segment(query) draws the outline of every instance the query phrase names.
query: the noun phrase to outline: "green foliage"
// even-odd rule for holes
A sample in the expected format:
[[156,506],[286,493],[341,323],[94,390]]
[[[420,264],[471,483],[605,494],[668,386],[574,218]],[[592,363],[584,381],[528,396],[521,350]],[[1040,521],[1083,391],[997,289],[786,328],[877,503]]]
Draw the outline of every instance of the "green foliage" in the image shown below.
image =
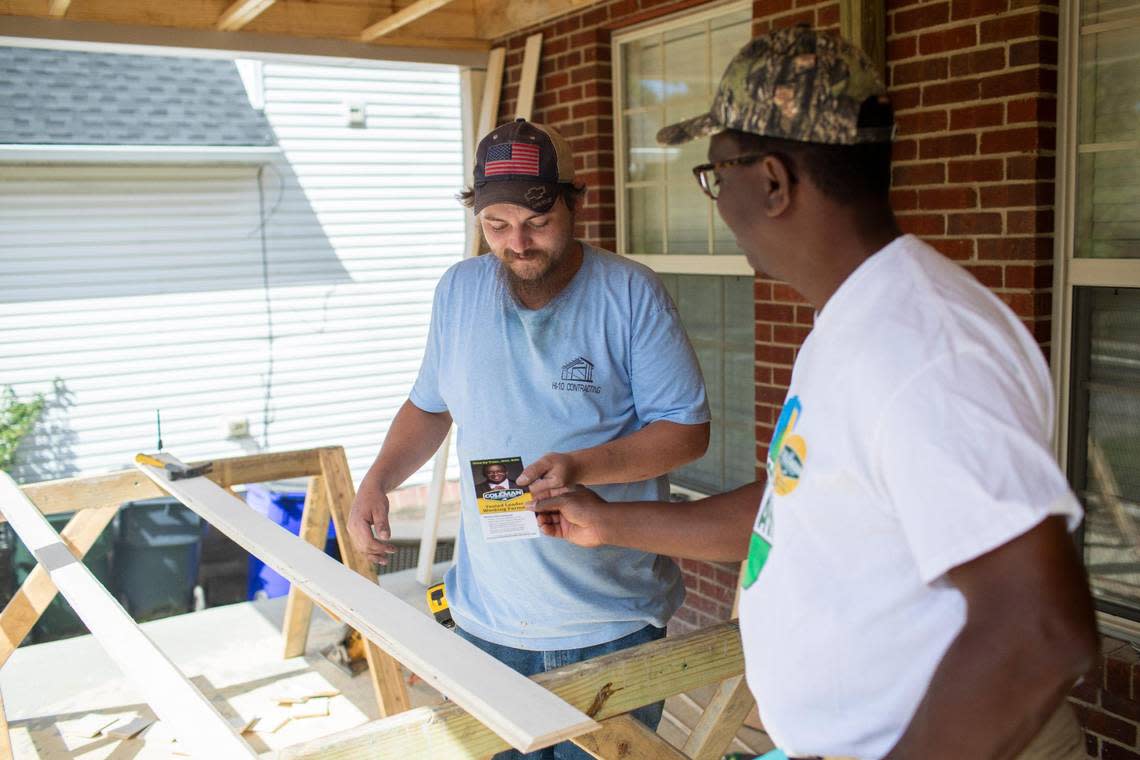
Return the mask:
[[30,432],[42,414],[46,402],[43,394],[38,394],[29,401],[20,401],[12,387],[6,385],[0,397],[0,470],[8,471],[14,461],[17,448],[22,439]]

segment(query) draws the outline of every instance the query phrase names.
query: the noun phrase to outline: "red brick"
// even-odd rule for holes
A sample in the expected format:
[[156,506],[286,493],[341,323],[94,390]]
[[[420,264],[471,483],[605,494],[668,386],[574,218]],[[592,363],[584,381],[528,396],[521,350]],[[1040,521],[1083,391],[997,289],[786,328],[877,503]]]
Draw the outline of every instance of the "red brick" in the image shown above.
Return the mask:
[[949,20],[949,3],[941,2],[939,3],[925,4],[913,9],[897,12],[892,16],[894,34],[922,29],[945,23]]
[[1021,38],[1038,36],[1057,37],[1057,15],[1053,11],[1032,11],[1010,15],[980,23],[980,42],[985,43],[1010,41]]
[[941,184],[945,182],[946,168],[943,163],[921,163],[895,166],[892,171],[892,185],[896,187],[915,185]]
[[921,55],[930,55],[970,47],[977,45],[977,30],[974,24],[920,34],[918,46]]
[[809,305],[796,306],[796,324],[802,324],[813,325],[815,320],[815,311],[813,307]]
[[1011,234],[1033,235],[1038,234],[1051,234],[1054,230],[1054,212],[1050,209],[1035,209],[1033,210],[1011,210],[1006,213],[1006,233]]
[[[1091,731],[1104,737],[1134,746],[1137,737],[1136,726],[1099,711],[1094,710],[1089,712],[1087,727]],[[1102,751],[1102,758],[1106,757],[1103,752],[1107,750],[1109,745],[1105,744]],[[1118,757],[1127,757],[1125,754]]]
[[1050,238],[1038,237],[1002,237],[1000,238],[984,238],[976,240],[978,259],[983,260],[1025,260],[1048,261],[1052,259],[1052,242]]
[[926,210],[975,208],[977,202],[977,192],[971,187],[951,186],[940,188],[929,188],[918,191],[920,208]]
[[955,260],[962,261],[972,259],[974,252],[974,240],[966,238],[959,238],[955,239],[946,239],[930,241],[932,245],[944,255],[949,258]]
[[910,36],[898,37],[888,40],[886,50],[886,57],[888,61],[897,62],[917,55],[917,36],[912,35]]
[[772,286],[772,300],[779,302],[794,304],[804,304],[806,301],[801,294],[789,285],[781,282],[775,282]]
[[951,19],[956,20],[993,15],[1007,11],[1006,0],[952,0]]
[[965,213],[949,214],[947,222],[947,234],[954,235],[973,235],[1000,234],[1002,230],[1002,216],[998,213],[991,213],[976,212],[972,213]]
[[1003,161],[999,159],[978,159],[974,160],[962,160],[949,162],[949,181],[953,183],[970,182],[999,181],[1003,179]]
[[1003,125],[1005,106],[999,102],[990,104],[976,105],[950,110],[950,131],[968,130]]
[[949,123],[947,112],[942,110],[923,111],[904,113],[897,116],[896,120],[899,135],[911,135],[945,131]]
[[1043,92],[1048,93],[1055,93],[1057,89],[1057,78],[1055,70],[1033,67],[982,78],[980,85],[980,94],[982,98],[996,98],[1025,93]]
[[917,87],[905,88],[891,91],[891,99],[896,113],[908,110],[917,107],[921,101],[921,87]]
[[903,232],[922,236],[941,235],[945,233],[945,224],[946,220],[943,215],[929,214],[916,214],[912,215],[899,215],[898,219],[899,225]]
[[761,363],[791,365],[794,359],[794,355],[792,349],[784,346],[764,345],[757,346],[757,358]]
[[1006,175],[1009,180],[1022,179],[1053,179],[1055,175],[1055,159],[1051,156],[1030,156],[1015,156],[1006,158]]
[[956,77],[961,77],[970,74],[979,74],[1002,69],[1006,64],[1005,48],[998,46],[957,54],[951,57],[950,66],[950,75]]
[[815,21],[815,13],[811,10],[804,10],[797,12],[785,15],[772,20],[772,25],[774,29],[787,28],[802,24],[813,26]]
[[955,79],[944,83],[927,85],[922,87],[922,106],[928,106],[975,101],[979,98],[980,88],[978,79]]
[[1036,97],[1010,101],[1006,105],[1006,123],[1011,124],[1025,122],[1039,122],[1054,123],[1056,119],[1056,100],[1050,97]]
[[838,26],[840,19],[840,12],[838,3],[825,6],[817,9],[817,15],[815,24],[816,28],[821,29]]
[[572,117],[576,119],[599,115],[610,111],[610,105],[600,101],[594,101],[592,102],[581,102],[572,106]]
[[981,188],[980,199],[983,208],[1005,208],[1047,205],[1052,202],[1053,188],[1051,183],[1006,183],[1001,185],[989,186]]
[[1002,287],[1003,280],[1002,273],[1002,267],[991,265],[965,265],[965,269],[971,273],[980,283],[990,288],[998,288]]
[[612,97],[612,85],[610,81],[595,80],[587,82],[583,85],[583,97],[588,98],[600,97],[608,99]]
[[923,138],[920,142],[919,157],[923,159],[947,157],[967,156],[975,154],[977,147],[977,137],[973,134],[954,134],[945,136]]
[[753,5],[753,17],[758,18],[776,15],[791,10],[793,6],[792,0],[756,0]]
[[[1128,658],[1120,657],[1115,652],[1105,658],[1105,690],[1127,698],[1131,696],[1131,678],[1132,664]],[[1121,648],[1121,652],[1127,652],[1131,650]]]
[[561,89],[558,93],[558,102],[563,103],[578,101],[583,99],[583,90],[581,85],[573,85]]
[[892,145],[892,160],[897,162],[911,160],[917,157],[918,153],[918,141],[911,139],[902,139],[895,141]]
[[776,343],[785,345],[800,346],[804,342],[811,328],[800,326],[775,325],[773,331],[773,338]]
[[982,154],[1013,152],[1025,153],[1037,150],[1041,145],[1046,131],[1052,136],[1053,130],[1033,127],[1021,127],[1007,130],[985,132],[982,136],[980,149]]
[[947,57],[920,59],[913,62],[896,64],[890,67],[891,85],[901,85],[946,79],[949,71],[949,62]]
[[918,209],[918,192],[912,189],[892,189],[889,195],[890,206],[897,212],[906,211],[912,211]]
[[1123,748],[1108,742],[1101,742],[1102,750],[1100,756],[1101,760],[1140,760],[1140,754],[1135,751]]
[[773,383],[781,387],[786,388],[790,386],[791,380],[791,372],[790,368],[773,368],[772,373]]
[[794,307],[790,305],[770,303],[761,303],[756,306],[758,321],[784,323],[788,323],[794,321]]
[[1009,50],[1009,60],[1012,67],[1028,65],[1056,65],[1058,61],[1058,43],[1054,40],[1039,39],[1011,44]]

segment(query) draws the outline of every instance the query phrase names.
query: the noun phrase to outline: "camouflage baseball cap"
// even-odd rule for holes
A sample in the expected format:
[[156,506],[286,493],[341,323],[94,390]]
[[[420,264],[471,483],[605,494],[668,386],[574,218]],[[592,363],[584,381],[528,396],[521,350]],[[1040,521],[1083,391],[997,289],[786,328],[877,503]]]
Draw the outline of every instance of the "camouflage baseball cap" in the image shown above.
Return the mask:
[[709,112],[664,128],[657,133],[657,142],[672,145],[731,129],[765,136],[805,142],[845,145],[891,141],[894,125],[862,125],[859,117],[868,98],[887,105],[886,89],[872,62],[858,49],[839,37],[800,25],[771,32],[753,39],[732,60],[723,74]]

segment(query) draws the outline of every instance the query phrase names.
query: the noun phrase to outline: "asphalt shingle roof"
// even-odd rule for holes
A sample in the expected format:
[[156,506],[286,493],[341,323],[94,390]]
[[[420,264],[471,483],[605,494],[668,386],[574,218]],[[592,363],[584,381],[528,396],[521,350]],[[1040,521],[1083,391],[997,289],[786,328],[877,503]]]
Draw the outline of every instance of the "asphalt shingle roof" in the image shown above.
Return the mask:
[[93,53],[0,46],[0,144],[223,146],[275,146],[275,136],[264,115],[251,107],[234,62],[212,59]]

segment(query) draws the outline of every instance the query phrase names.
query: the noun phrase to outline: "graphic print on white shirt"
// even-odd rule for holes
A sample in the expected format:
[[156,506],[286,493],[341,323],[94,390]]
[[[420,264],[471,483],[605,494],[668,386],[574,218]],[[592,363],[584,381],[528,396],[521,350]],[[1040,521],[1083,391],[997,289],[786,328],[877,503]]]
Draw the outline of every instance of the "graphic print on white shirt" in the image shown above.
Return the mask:
[[747,565],[742,585],[746,590],[754,583],[763,567],[772,547],[774,532],[773,495],[785,496],[793,492],[798,485],[807,459],[807,444],[803,437],[795,433],[796,426],[802,414],[802,406],[798,396],[793,396],[786,401],[777,423],[768,453],[766,464],[768,482],[751,537]]

